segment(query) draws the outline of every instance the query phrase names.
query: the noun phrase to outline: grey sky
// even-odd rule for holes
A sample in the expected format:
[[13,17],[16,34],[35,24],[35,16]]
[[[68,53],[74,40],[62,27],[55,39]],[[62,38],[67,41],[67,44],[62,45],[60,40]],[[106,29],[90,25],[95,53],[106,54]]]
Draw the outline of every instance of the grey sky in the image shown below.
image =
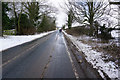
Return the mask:
[[[64,9],[61,8],[65,6],[64,3],[65,3],[65,1],[67,1],[67,0],[49,0],[50,5],[55,6],[58,9],[58,13],[56,14],[57,21],[56,21],[58,27],[62,27],[62,25],[64,25],[66,23],[67,16],[64,10]],[[63,6],[61,7],[61,6]]]

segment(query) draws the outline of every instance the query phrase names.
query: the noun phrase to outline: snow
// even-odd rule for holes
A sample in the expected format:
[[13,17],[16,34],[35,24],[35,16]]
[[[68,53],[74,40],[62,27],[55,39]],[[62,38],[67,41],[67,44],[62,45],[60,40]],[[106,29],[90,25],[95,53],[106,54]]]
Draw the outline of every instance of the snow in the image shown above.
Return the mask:
[[113,62],[112,61],[106,62],[105,63],[102,57],[103,52],[102,54],[102,52],[98,52],[94,50],[92,50],[92,47],[88,45],[83,43],[80,41],[79,41],[78,37],[72,36],[68,34],[65,32],[63,33],[67,36],[68,36],[73,43],[79,50],[80,51],[82,51],[84,53],[85,57],[86,60],[93,65],[93,68],[96,68],[103,79],[104,77],[104,76],[102,72],[102,71],[107,74],[110,78],[118,78],[118,65],[117,65]]
[[112,37],[120,37],[119,34],[120,36],[120,30],[113,30],[111,33]]
[[48,31],[50,32],[45,32],[40,34],[30,35],[26,35],[16,36],[10,35],[12,36],[7,36],[7,35],[4,37],[0,37],[0,51],[2,51],[15,46],[20,45],[24,43],[29,42],[38,38],[42,37],[51,33],[55,31]]

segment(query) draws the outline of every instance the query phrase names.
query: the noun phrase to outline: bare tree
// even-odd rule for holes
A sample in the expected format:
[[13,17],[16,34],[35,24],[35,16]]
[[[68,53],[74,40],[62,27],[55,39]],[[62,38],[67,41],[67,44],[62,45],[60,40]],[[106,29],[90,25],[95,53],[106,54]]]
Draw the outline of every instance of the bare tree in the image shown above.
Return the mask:
[[26,9],[26,11],[24,11],[29,17],[31,21],[33,27],[34,25],[34,24],[37,20],[39,16],[39,3],[37,2],[28,2],[25,4],[24,5]]
[[72,5],[72,1],[71,0],[67,0],[69,1],[64,3],[64,8],[61,4],[60,6],[62,9],[63,7],[63,9],[67,15],[67,24],[66,24],[70,30],[71,26],[72,28],[72,24],[75,20],[74,10],[74,6]]
[[94,21],[95,21],[102,16],[104,15],[102,14],[104,14],[106,9],[109,4],[110,3],[105,3],[104,0],[99,2],[97,1],[90,0],[82,1],[78,0],[76,3],[76,1],[70,5],[73,5],[75,9],[74,12],[77,16],[76,20],[77,19],[83,18],[82,19],[82,21],[87,21],[88,22],[90,26],[91,34],[89,35],[93,35],[94,28],[93,25]]
[[21,13],[22,15],[23,9],[23,3],[24,5],[23,1],[21,4],[21,8],[20,11],[21,9],[18,19],[18,31],[21,35],[20,25]]
[[74,20],[74,14],[72,9],[70,9],[67,14],[68,16],[68,21],[67,19],[68,25],[69,30],[70,29]]
[[18,25],[18,15],[16,7],[17,3],[15,2],[12,3],[13,9],[15,20],[16,32],[16,34],[19,34]]
[[[118,24],[116,25],[115,26],[115,27],[120,26],[120,1],[115,2],[117,1],[113,1],[109,0],[110,8],[112,10],[115,12],[118,12],[118,16],[114,17],[113,15],[109,14],[110,16],[116,18],[118,20]],[[111,5],[113,5],[117,6],[117,10],[115,7],[115,9],[110,7],[112,6]]]

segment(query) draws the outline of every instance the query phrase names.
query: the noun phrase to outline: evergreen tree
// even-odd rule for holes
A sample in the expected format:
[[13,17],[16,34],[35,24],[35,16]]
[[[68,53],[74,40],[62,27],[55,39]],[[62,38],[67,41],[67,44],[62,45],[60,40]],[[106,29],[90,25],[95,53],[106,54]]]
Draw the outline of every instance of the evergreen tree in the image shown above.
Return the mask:
[[8,3],[4,2],[2,4],[2,24],[3,30],[11,29],[9,27],[10,21],[9,16],[8,18],[7,12],[11,10],[12,9],[8,8]]
[[56,22],[55,24],[56,20],[54,18],[50,17],[45,14],[44,13],[41,21],[40,26],[39,26],[37,31],[40,32],[52,30],[55,30],[56,28]]
[[74,16],[72,9],[71,8],[68,12],[68,27],[70,30],[73,22]]
[[47,31],[49,24],[47,16],[44,14],[43,15],[42,20],[39,27],[38,28],[38,32],[40,32]]
[[[25,13],[28,14],[31,24],[31,27],[34,27],[35,28],[37,26],[37,22],[40,17],[39,15],[39,3],[38,2],[27,2],[27,5],[24,5],[28,11]],[[28,6],[27,5],[28,5]]]

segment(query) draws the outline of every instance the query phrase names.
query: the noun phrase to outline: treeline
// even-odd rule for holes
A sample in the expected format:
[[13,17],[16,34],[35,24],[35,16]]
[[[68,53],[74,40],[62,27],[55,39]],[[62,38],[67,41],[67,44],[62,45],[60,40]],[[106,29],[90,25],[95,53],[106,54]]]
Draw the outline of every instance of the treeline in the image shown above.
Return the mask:
[[[80,26],[78,27],[83,27],[78,30],[81,30],[78,32],[83,32],[82,30],[83,28],[86,29],[87,30],[87,34],[90,36],[100,37],[106,39],[112,38],[111,37],[111,31],[116,29],[119,26],[116,20],[120,20],[120,18],[117,17],[119,16],[113,16],[113,13],[117,14],[117,10],[116,9],[120,7],[114,7],[112,8],[110,3],[108,2],[103,1],[105,0],[101,0],[101,2],[97,1],[90,0],[78,2],[74,0],[73,2],[73,0],[69,0],[69,2],[64,5],[66,5],[65,9],[68,17],[67,21],[66,26],[68,26],[68,29],[71,29],[73,23],[77,23],[76,22],[83,25],[84,26]],[[64,29],[64,26],[63,27]]]
[[55,23],[56,19],[54,18],[53,20],[53,18],[48,16],[45,14],[42,15],[41,23],[38,28],[37,31],[40,32],[44,31],[53,30],[57,28],[55,26],[57,25]]
[[2,5],[2,23],[3,31],[5,30],[9,30],[14,29],[16,30],[16,34],[19,35],[26,35],[38,33],[46,31],[55,30],[56,28],[56,22],[55,24],[56,20],[55,17],[50,16],[53,14],[55,14],[55,8],[51,6],[45,4],[44,0],[43,2],[3,2]]

